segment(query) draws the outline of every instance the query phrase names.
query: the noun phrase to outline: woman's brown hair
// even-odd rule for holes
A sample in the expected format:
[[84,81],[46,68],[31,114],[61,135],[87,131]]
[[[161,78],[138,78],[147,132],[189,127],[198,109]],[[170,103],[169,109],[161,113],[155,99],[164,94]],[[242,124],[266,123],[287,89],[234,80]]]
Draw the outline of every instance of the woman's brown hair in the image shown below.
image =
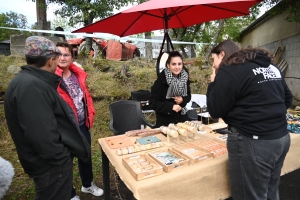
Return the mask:
[[224,40],[224,41],[220,43],[215,47],[211,50],[211,53],[214,53],[218,55],[223,51],[225,53],[224,58],[223,58],[221,63],[220,64],[221,67],[227,59],[229,57],[234,53],[240,50],[240,48],[236,43],[231,40]]
[[63,47],[68,48],[71,54],[72,58],[74,58],[74,55],[73,48],[69,43],[65,42],[57,42],[56,46],[59,47]]
[[255,48],[249,47],[245,49],[243,49],[233,54],[226,60],[224,64],[229,65],[239,64],[253,61],[258,53],[263,54],[271,58],[272,58],[271,54],[268,50],[261,48]]

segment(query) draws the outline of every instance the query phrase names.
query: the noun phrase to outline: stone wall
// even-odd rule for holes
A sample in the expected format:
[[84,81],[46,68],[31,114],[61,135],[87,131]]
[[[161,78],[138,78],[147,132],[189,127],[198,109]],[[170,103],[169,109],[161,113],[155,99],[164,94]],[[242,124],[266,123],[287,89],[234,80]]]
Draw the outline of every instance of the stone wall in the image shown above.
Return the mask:
[[[24,55],[24,51],[25,41],[28,36],[18,35],[11,35],[10,42],[10,49],[11,55]],[[45,36],[43,36],[54,42],[55,44],[59,41],[60,41],[59,37]]]
[[281,60],[283,59],[287,61],[288,65],[288,67],[285,75],[285,79],[288,86],[292,92],[294,96],[298,99],[300,99],[300,48],[300,34],[294,36],[283,39],[280,41],[275,42],[260,46],[267,49],[272,52],[274,52],[277,47],[280,46],[282,47],[285,46],[285,50],[281,56]]
[[300,34],[300,23],[296,22],[290,22],[286,21],[287,13],[284,13],[278,16],[268,16],[270,15],[263,16],[258,19],[251,25],[242,32],[242,36],[240,44],[242,48],[245,48],[250,45],[251,46],[255,47],[262,46],[268,44],[288,38]]
[[243,49],[249,45],[253,47],[262,47],[267,49],[273,53],[277,47],[281,47],[285,46],[285,50],[279,60],[279,62],[283,59],[287,61],[288,67],[285,75],[285,79],[289,88],[292,92],[294,97],[296,97],[299,101],[300,97],[300,33],[300,23],[296,22],[288,22],[285,20],[288,14],[284,13],[278,16],[271,16],[269,15],[263,16],[257,20],[251,25],[243,31],[241,40],[240,45]]

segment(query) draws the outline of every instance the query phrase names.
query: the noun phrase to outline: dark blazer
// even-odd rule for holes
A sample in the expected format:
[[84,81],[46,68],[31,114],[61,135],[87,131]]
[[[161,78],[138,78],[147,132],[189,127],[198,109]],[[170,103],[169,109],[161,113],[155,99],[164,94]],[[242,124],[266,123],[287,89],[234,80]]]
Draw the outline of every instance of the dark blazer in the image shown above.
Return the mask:
[[72,109],[68,105],[57,93],[56,89],[61,78],[53,73],[35,67],[27,66],[23,66],[21,72],[18,73],[10,83],[6,91],[4,104],[6,117],[9,130],[16,147],[19,158],[25,172],[30,175],[38,175],[43,173],[55,165],[61,165],[65,163],[70,159],[71,155],[87,161],[90,156],[90,147],[85,137],[81,132]]
[[[149,100],[149,104],[151,109],[155,110],[156,116],[156,127],[164,126],[168,126],[171,122],[175,124],[179,122],[183,122],[188,120],[188,118],[186,114],[181,116],[181,112],[176,112],[172,110],[174,104],[176,104],[174,100],[175,99],[166,99],[166,96],[168,88],[169,87],[167,83],[165,75],[164,70],[158,75],[158,77],[151,89],[151,94]],[[179,105],[184,108],[191,99],[190,82],[188,79],[187,84],[187,96],[183,96],[183,102]]]

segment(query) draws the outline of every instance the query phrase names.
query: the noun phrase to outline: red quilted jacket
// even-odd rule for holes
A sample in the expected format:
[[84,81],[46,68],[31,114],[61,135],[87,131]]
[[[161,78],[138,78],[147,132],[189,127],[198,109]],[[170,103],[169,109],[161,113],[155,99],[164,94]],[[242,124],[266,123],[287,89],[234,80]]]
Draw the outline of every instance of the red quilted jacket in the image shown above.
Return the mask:
[[[85,123],[88,128],[91,129],[94,121],[95,111],[90,93],[89,93],[87,84],[86,83],[86,79],[87,75],[85,71],[80,68],[73,63],[71,63],[70,67],[69,65],[69,70],[74,73],[77,77],[79,81],[80,86],[84,94],[84,102],[87,108],[86,113],[86,121]],[[57,90],[60,95],[70,106],[73,109],[78,121],[78,117],[75,105],[72,99],[66,90],[61,87],[61,82],[57,88]],[[63,70],[58,67],[57,66],[55,74],[62,76]]]

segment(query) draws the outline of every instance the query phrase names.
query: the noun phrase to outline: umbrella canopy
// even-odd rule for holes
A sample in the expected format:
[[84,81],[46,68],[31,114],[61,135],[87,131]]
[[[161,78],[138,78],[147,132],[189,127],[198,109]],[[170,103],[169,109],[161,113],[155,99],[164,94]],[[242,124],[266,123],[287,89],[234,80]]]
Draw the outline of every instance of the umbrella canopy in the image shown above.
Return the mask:
[[261,2],[263,0],[150,0],[121,12],[112,16],[74,31],[72,33],[85,32],[101,32],[114,34],[121,37],[139,33],[162,29],[177,28],[183,28],[209,21],[214,20],[246,15],[249,15],[249,8],[257,3]]

